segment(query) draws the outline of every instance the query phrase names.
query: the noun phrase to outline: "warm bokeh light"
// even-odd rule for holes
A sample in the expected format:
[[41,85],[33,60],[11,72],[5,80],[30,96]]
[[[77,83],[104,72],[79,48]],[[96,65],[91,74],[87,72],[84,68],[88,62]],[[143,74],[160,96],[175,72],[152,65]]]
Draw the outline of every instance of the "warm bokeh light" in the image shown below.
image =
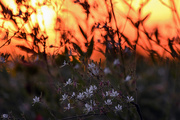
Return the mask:
[[[90,11],[94,18],[90,17],[88,22],[86,22],[86,15],[83,9],[80,5],[74,3],[75,0],[50,0],[50,3],[45,0],[30,0],[26,4],[30,5],[33,7],[28,9],[26,7],[16,4],[15,0],[2,0],[2,3],[8,8],[12,10],[14,15],[19,15],[19,9],[24,13],[29,10],[30,11],[36,10],[36,13],[31,14],[30,19],[23,27],[26,33],[31,33],[33,26],[39,25],[42,33],[46,33],[49,37],[47,41],[48,45],[53,45],[58,46],[60,38],[62,31],[62,29],[67,30],[71,30],[74,35],[80,42],[83,48],[84,39],[80,33],[78,27],[79,23],[85,31],[89,34],[90,27],[96,23],[102,23],[106,21],[108,15],[107,8],[110,7],[110,2],[106,5],[103,0],[99,0],[93,1],[94,0],[89,0],[89,4],[91,5]],[[174,20],[178,18],[173,18],[172,10],[168,6],[172,6],[171,0],[161,0],[167,5],[163,5],[159,0],[113,0],[114,9],[117,21],[118,27],[121,33],[122,32],[133,42],[136,37],[136,29],[133,27],[131,22],[126,18],[127,16],[133,20],[134,22],[138,20],[138,10],[146,1],[150,1],[143,7],[140,19],[144,18],[146,15],[150,13],[150,16],[144,24],[146,27],[147,32],[151,33],[158,27],[159,30],[162,37],[162,44],[167,47],[167,41],[163,40],[169,37],[171,38],[177,36],[178,36],[177,29],[179,29],[179,22],[175,23]],[[19,19],[17,25],[12,21],[4,19],[2,15],[0,15],[1,19],[0,20],[0,26],[2,26],[1,34],[5,36],[6,35],[3,31],[3,29],[9,30],[9,38],[14,35],[15,32],[23,25],[23,21]],[[4,52],[6,51],[12,53],[12,52],[25,54],[14,46],[18,44],[28,45],[32,44],[31,38],[27,41],[23,41],[18,39],[12,39],[11,44],[0,49],[0,52]],[[146,37],[142,35],[139,41],[139,44],[145,47],[150,47],[148,41]],[[152,42],[154,50],[158,51],[162,55],[164,50],[156,44]],[[176,8],[178,13],[180,9],[178,0],[175,1]],[[99,39],[99,30],[95,34],[95,39]],[[57,18],[61,18],[61,23],[57,25]],[[49,49],[48,47],[48,51],[52,53],[56,49]],[[58,26],[62,28],[60,31],[55,30]],[[94,53],[93,56],[99,56],[100,53]],[[5,41],[5,40],[1,40],[0,45],[2,45]],[[115,27],[114,20],[112,20],[112,26]],[[100,45],[95,41],[97,47]],[[131,9],[129,8],[130,4],[132,7]],[[140,52],[143,49],[139,48]],[[94,8],[98,6],[95,10]],[[2,39],[5,38],[1,36]],[[142,26],[139,28],[142,29]],[[144,52],[141,53],[145,54]]]

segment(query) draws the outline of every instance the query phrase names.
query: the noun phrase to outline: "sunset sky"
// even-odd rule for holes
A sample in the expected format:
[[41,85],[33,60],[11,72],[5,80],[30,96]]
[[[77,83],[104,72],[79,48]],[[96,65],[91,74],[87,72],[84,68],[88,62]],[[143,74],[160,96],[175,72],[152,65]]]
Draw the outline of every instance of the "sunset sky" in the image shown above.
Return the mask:
[[[30,0],[28,4],[32,6],[32,8],[36,9],[37,13],[31,14],[29,22],[25,23],[24,29],[27,33],[31,33],[32,28],[37,24],[40,26],[42,32],[46,32],[49,37],[48,41],[48,45],[59,45],[58,39],[61,35],[62,31],[54,31],[57,26],[57,22],[56,24],[57,17],[61,18],[62,22],[60,25],[63,29],[67,30],[71,30],[74,35],[80,41],[82,48],[83,46],[84,40],[78,28],[79,23],[85,31],[89,34],[88,31],[90,31],[91,26],[97,23],[102,23],[107,21],[107,15],[108,17],[107,8],[103,0],[89,0],[89,4],[91,5],[90,11],[95,18],[90,18],[88,22],[86,22],[86,15],[82,7],[78,4],[73,3],[76,0],[50,0],[50,3],[39,6],[37,4],[43,4],[44,0]],[[171,9],[161,3],[160,0],[149,0],[149,2],[143,7],[141,16],[140,17],[142,20],[146,15],[150,13],[150,17],[146,20],[144,24],[146,28],[147,32],[152,33],[157,27],[162,37],[162,40],[169,37],[171,38],[178,35],[177,30],[180,26],[179,25],[179,21],[175,18],[177,23],[175,24],[173,17]],[[125,34],[132,42],[136,37],[136,29],[133,27],[131,21],[127,20],[127,16],[135,22],[138,20],[138,11],[141,5],[148,0],[125,0],[126,2],[125,4],[124,0],[112,0],[114,7],[114,9],[119,30]],[[19,20],[18,25],[15,25],[12,20],[3,19],[2,13],[0,16],[0,26],[5,25],[2,27],[9,30],[9,38],[22,26],[23,22],[22,20]],[[14,15],[18,15],[20,9],[24,14],[27,10],[27,7],[17,5],[14,0],[2,0],[2,3],[7,7],[12,10]],[[20,52],[18,48],[12,47],[18,44],[27,44],[27,41],[21,41],[17,39],[12,39],[11,44],[0,49],[0,53],[5,51],[10,52],[14,51],[18,54]],[[139,44],[146,46],[148,43],[145,37],[141,36]],[[175,5],[179,15],[180,9],[180,0],[175,0]],[[162,0],[165,4],[172,7],[172,3],[171,0]],[[99,31],[93,34],[95,35],[95,42],[98,47],[97,41],[99,38]],[[155,50],[160,51],[161,55],[163,50],[155,44],[153,46]],[[6,41],[1,39],[0,46]],[[4,29],[2,29],[1,32],[2,35],[5,35]],[[166,45],[167,41],[164,40],[162,44]],[[110,8],[110,2],[107,2],[108,8]],[[111,25],[115,27],[114,20]],[[132,9],[131,10],[127,4],[131,5]],[[94,9],[93,6],[97,6],[98,4],[98,8]],[[29,44],[33,43],[29,38]],[[5,38],[1,36],[0,39]],[[85,0],[79,0],[82,2]],[[96,53],[94,56],[98,55]]]

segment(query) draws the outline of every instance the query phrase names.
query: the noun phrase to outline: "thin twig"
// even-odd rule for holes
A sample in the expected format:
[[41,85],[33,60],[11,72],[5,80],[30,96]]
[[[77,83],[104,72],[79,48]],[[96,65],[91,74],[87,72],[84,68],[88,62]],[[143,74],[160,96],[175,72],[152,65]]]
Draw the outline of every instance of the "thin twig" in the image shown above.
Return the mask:
[[123,55],[121,43],[121,38],[119,34],[120,33],[117,25],[116,17],[114,12],[114,8],[113,5],[112,0],[110,0],[111,8],[111,9],[115,23],[117,35],[119,40],[120,52],[122,62],[123,66],[124,78],[126,77],[125,66]]

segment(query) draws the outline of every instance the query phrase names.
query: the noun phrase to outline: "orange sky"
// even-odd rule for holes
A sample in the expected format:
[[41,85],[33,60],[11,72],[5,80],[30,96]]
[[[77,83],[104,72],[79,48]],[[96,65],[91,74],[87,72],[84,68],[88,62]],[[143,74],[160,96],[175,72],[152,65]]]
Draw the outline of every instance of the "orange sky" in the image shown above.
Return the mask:
[[[58,15],[64,22],[60,25],[67,30],[71,30],[74,35],[77,39],[81,40],[81,46],[83,46],[84,40],[81,35],[78,28],[77,23],[81,25],[84,30],[88,32],[91,26],[96,22],[101,22],[101,23],[106,21],[107,13],[106,7],[103,0],[96,0],[96,4],[93,0],[89,0],[89,2],[92,6],[95,5],[99,5],[99,8],[95,10],[91,7],[90,11],[93,13],[94,19],[89,20],[89,24],[87,27],[86,20],[86,16],[84,13],[83,9],[80,5],[72,3],[75,0],[65,0],[63,3],[63,0],[51,0],[52,2],[47,5],[39,6],[37,5],[43,3],[44,0],[29,0],[31,1],[27,4],[31,4],[33,8],[37,9],[37,14],[31,14],[31,21],[25,25],[25,31],[31,34],[31,28],[38,23],[42,31],[46,31],[47,35],[49,36],[48,43],[50,45],[52,44],[57,46],[60,42],[57,42],[61,32],[56,33],[54,29],[56,26],[56,19]],[[176,36],[177,35],[176,28],[177,26],[179,29],[179,26],[174,24],[171,10],[165,6],[160,3],[159,0],[150,0],[144,8],[143,8],[141,17],[143,17],[150,13],[152,13],[145,23],[146,29],[148,32],[152,32],[157,27],[158,27],[162,37],[164,38]],[[145,2],[147,0],[132,0],[132,5],[134,10],[130,10],[128,15],[129,7],[121,0],[113,0],[114,7],[116,18],[118,22],[118,26],[121,32],[122,32],[127,36],[133,41],[136,36],[136,30],[129,21],[125,25],[127,15],[135,21],[139,20],[138,19],[138,11],[140,4]],[[12,21],[0,19],[0,27],[4,23],[5,29],[9,29],[10,33],[9,39],[23,22],[19,20],[19,26],[14,25]],[[0,49],[0,53],[5,51],[10,52],[14,51],[18,54],[20,50],[12,46],[19,44],[28,44],[24,41],[16,39],[12,39],[12,43],[8,46],[6,46]],[[12,0],[2,0],[4,4],[8,6],[8,8],[12,9],[14,14],[18,14],[18,9],[21,9],[23,13],[27,10],[24,6],[19,6]],[[147,44],[147,40],[142,37],[139,44],[143,45]],[[153,46],[155,50],[161,51],[162,49],[158,47],[155,43]],[[178,11],[180,11],[180,6],[178,5],[179,1],[176,0],[176,6]],[[161,0],[170,6],[170,0]],[[99,31],[97,31],[95,39],[99,38]],[[1,40],[0,46],[6,40]],[[130,4],[131,4],[131,0],[125,0]],[[163,43],[167,45],[167,41],[164,40]],[[100,56],[97,52],[94,56]],[[95,40],[96,46],[99,44]],[[30,39],[28,45],[32,42]],[[0,18],[2,18],[2,15],[0,15]],[[111,26],[114,26],[113,22]],[[124,31],[122,31],[123,29],[124,27]],[[82,1],[84,0],[79,0]],[[110,8],[110,3],[109,6]],[[3,34],[3,29],[2,32]]]

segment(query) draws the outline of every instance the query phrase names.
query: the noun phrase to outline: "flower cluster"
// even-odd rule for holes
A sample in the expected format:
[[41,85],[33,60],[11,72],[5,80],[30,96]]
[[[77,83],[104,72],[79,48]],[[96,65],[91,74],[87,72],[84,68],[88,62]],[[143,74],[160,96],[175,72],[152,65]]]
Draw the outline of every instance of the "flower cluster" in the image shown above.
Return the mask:
[[88,70],[89,70],[91,75],[93,75],[97,76],[99,73],[99,69],[93,62],[90,64],[88,64]]
[[97,88],[95,85],[90,85],[89,90],[87,87],[85,92],[81,92],[77,95],[77,99],[78,99],[82,100],[84,97],[88,98],[92,96],[94,91],[98,89]]
[[86,103],[85,106],[84,112],[85,111],[87,113],[91,112],[92,110],[93,112],[93,108],[92,105],[90,105]]
[[97,87],[95,85],[91,85],[88,90],[88,88],[86,88],[86,91],[84,93],[87,98],[92,96],[93,95],[93,91],[97,90]]
[[82,100],[85,96],[83,92],[81,94],[80,92],[77,96],[77,100],[78,99]]
[[63,101],[67,99],[68,97],[68,95],[67,94],[63,94],[62,97],[61,101],[62,100]]
[[[87,74],[85,75],[94,76],[99,76],[97,77],[90,77],[91,81],[90,80],[91,84],[88,84],[88,81],[86,85],[81,85],[81,82],[75,81],[78,79],[72,79],[70,78],[62,84],[60,84],[59,89],[61,89],[60,96],[60,100],[64,107],[65,112],[74,108],[80,108],[85,114],[89,114],[90,112],[94,113],[98,112],[102,113],[102,109],[105,112],[109,112],[111,111],[116,113],[122,111],[124,104],[128,104],[133,102],[134,98],[132,96],[122,97],[124,96],[122,92],[118,86],[118,90],[115,90],[115,87],[111,84],[110,80],[102,80],[107,78],[100,78],[102,74],[100,74],[100,67],[99,67],[93,62],[91,62],[87,67],[88,71],[86,72],[91,74]],[[105,74],[112,74],[110,68],[107,67],[106,66],[102,72]],[[32,99],[34,104],[40,102],[40,98],[36,96]],[[119,65],[120,63],[119,59],[115,59],[113,63],[114,66]],[[127,75],[124,81],[126,82],[130,80],[131,80],[131,76]],[[68,64],[65,61],[62,67]],[[100,79],[100,81],[93,81],[94,79],[98,80]],[[81,69],[77,69],[73,67],[76,71]]]
[[116,97],[120,94],[116,91],[115,92],[113,88],[111,91],[107,91],[105,92],[107,93],[102,95],[107,97],[108,96],[112,97]]

